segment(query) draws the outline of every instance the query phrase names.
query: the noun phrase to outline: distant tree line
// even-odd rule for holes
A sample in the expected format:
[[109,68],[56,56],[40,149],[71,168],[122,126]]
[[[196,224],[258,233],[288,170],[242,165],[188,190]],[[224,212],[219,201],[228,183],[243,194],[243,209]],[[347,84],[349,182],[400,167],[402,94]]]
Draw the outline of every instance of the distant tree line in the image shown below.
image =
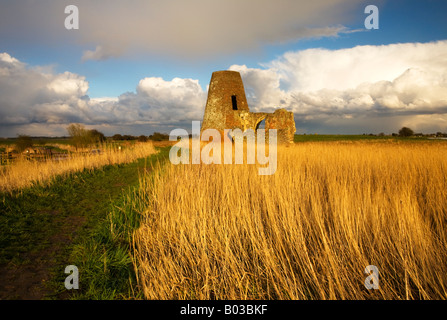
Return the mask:
[[33,142],[30,136],[26,135],[19,134],[15,144],[16,144],[16,147],[17,151],[21,152],[25,150],[26,148],[30,148],[33,147]]
[[[95,129],[87,129],[81,124],[71,124],[67,127],[67,131],[69,135],[73,145],[77,148],[81,148],[90,146],[98,143],[105,142],[107,139],[103,133]],[[152,133],[154,134],[148,136],[142,135],[138,136],[128,135],[115,134],[110,138],[115,141],[125,141],[136,140],[141,142],[145,142],[149,140],[158,141],[169,140],[169,135],[157,132]]]
[[416,136],[419,137],[447,137],[447,133],[439,132],[428,134],[419,133],[415,133],[411,128],[406,127],[402,127],[399,131],[398,134],[393,133],[393,136],[408,137]]
[[169,140],[169,136],[170,135],[157,132],[152,133],[154,134],[148,136],[142,135],[138,136],[126,135],[116,134],[112,136],[112,140],[116,141],[127,140],[137,140],[141,142],[145,142],[149,140],[156,141],[158,141]]
[[[406,127],[402,127],[398,132],[399,133],[392,133],[391,136],[396,137],[447,137],[447,133],[439,132],[427,134],[419,133],[414,132],[411,128]],[[378,134],[377,135],[378,136],[384,136],[386,135],[382,132]],[[371,133],[369,134],[365,134],[365,133],[362,135],[376,136],[376,135]]]
[[[71,144],[77,148],[86,148],[93,145],[107,141],[106,136],[101,132],[95,129],[87,129],[81,124],[74,123],[69,125],[66,129],[69,135],[71,142]],[[163,133],[155,132],[151,135],[147,136],[143,135],[137,136],[116,134],[111,137],[112,140],[117,141],[121,141],[136,140],[141,142],[145,142],[150,140],[155,141],[160,141],[169,140],[169,135]],[[18,152],[23,152],[25,149],[33,147],[36,142],[39,145],[45,145],[47,141],[42,137],[33,137],[23,134],[18,134],[18,135],[15,141],[16,148]]]
[[402,127],[399,131],[399,136],[404,137],[409,137],[414,135],[414,131],[411,129],[407,127]]
[[106,137],[103,133],[95,129],[87,129],[81,124],[71,124],[67,127],[67,131],[71,139],[73,145],[77,148],[84,148],[94,144],[101,143],[106,141]]
[[130,140],[136,140],[139,138],[131,135],[127,135],[115,134],[112,136],[112,140],[118,141],[121,140],[125,140],[123,141]]

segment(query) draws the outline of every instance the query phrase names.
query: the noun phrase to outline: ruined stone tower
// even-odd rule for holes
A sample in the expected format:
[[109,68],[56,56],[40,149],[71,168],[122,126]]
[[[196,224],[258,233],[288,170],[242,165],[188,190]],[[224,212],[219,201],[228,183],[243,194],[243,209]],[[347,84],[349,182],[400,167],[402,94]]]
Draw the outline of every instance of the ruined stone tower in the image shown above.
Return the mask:
[[278,142],[289,143],[293,142],[293,138],[295,133],[295,125],[293,113],[283,109],[278,109],[273,113],[251,113],[249,109],[241,76],[239,72],[233,71],[218,71],[213,72],[209,86],[207,101],[201,131],[211,128],[219,130],[222,134],[224,129],[234,129],[239,128],[243,131],[250,129],[257,130],[261,121],[265,119],[265,129],[277,129],[277,134]]

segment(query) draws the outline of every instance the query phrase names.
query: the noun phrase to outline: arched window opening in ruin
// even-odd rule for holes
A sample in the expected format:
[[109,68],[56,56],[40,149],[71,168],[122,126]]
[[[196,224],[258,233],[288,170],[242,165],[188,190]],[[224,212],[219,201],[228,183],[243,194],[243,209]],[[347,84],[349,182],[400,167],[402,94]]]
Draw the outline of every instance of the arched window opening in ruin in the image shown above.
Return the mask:
[[232,109],[234,110],[238,110],[237,103],[236,95],[232,95]]
[[259,122],[256,126],[256,130],[261,129],[265,129],[265,119],[263,119],[263,120]]

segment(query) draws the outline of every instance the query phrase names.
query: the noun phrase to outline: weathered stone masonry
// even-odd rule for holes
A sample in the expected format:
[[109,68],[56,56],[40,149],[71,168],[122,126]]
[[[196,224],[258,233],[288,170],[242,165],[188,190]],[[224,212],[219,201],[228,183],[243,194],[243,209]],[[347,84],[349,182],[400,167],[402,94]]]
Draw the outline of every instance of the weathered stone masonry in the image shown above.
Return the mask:
[[277,138],[279,143],[292,143],[296,131],[293,113],[283,109],[278,109],[273,113],[254,113],[249,111],[248,105],[242,80],[239,72],[233,71],[215,71],[212,75],[209,87],[208,96],[201,131],[211,128],[219,130],[223,134],[223,129],[234,129],[239,128],[243,131],[250,129],[256,130],[261,122],[265,119],[265,129],[277,129]]

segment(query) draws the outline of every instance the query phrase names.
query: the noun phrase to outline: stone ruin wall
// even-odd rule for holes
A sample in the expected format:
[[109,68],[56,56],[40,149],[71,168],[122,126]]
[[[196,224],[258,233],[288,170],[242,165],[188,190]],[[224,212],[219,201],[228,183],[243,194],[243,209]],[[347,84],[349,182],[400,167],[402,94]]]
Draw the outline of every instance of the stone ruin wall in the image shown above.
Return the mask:
[[[254,113],[249,111],[248,105],[242,80],[239,72],[233,71],[215,71],[212,75],[209,87],[207,101],[201,131],[211,128],[219,130],[223,134],[223,129],[234,129],[239,128],[243,131],[250,129],[256,130],[261,121],[265,119],[265,129],[277,129],[277,141],[280,143],[292,143],[296,131],[293,113],[283,109],[278,109],[273,113]],[[266,136],[268,135],[268,131],[266,131]]]

